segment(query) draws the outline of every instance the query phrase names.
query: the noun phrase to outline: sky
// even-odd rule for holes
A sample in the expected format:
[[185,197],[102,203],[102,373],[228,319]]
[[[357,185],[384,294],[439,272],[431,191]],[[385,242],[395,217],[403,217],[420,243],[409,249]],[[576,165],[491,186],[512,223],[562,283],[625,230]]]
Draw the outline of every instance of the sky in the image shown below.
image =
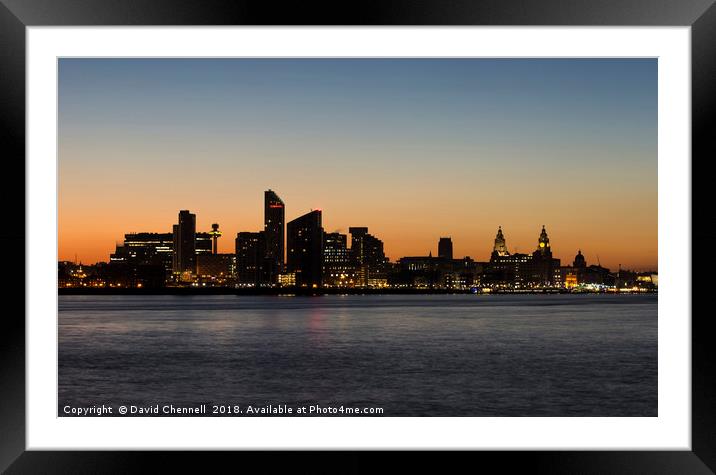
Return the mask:
[[645,270],[657,270],[657,59],[283,59],[169,59],[63,58],[59,60],[59,195],[58,258],[89,263],[104,261],[128,232],[170,232],[181,208],[197,214],[197,231],[208,231],[216,221],[225,235],[219,240],[219,252],[233,252],[236,232],[263,230],[263,190],[274,189],[285,202],[287,222],[313,209],[322,209],[324,230],[347,233],[350,226],[368,226],[370,233],[383,240],[388,258],[436,254],[439,237],[451,236],[455,255],[488,261],[498,226],[502,226],[510,253],[535,251],[542,225],[546,225],[554,255],[567,265],[580,248],[589,264]]

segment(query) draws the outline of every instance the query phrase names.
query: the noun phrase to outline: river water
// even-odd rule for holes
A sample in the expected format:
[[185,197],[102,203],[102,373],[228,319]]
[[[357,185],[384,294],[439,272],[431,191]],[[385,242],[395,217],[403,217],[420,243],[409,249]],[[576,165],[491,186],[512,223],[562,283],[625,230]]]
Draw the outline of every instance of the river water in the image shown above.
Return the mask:
[[657,416],[657,295],[597,295],[368,295],[302,297],[278,296],[59,296],[58,415],[65,416],[66,407],[94,406],[179,407],[206,405],[210,417],[215,405],[230,408],[267,407],[380,408],[383,416]]

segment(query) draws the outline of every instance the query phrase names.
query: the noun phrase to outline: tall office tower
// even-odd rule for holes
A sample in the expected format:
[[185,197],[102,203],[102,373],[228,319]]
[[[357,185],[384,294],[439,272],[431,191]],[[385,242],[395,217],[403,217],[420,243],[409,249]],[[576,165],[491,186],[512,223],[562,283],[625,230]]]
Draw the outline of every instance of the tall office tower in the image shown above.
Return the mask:
[[327,286],[345,287],[354,285],[354,276],[353,267],[350,263],[347,245],[347,235],[338,233],[324,233],[323,250],[323,284]]
[[279,273],[283,271],[284,265],[284,246],[285,224],[285,207],[283,202],[275,192],[269,189],[264,192],[264,230],[266,238],[266,255],[273,268],[268,270],[272,276],[272,281],[276,281]]
[[264,232],[238,232],[235,243],[236,261],[236,267],[235,272],[237,284],[241,286],[259,286],[266,283],[265,273],[266,253],[266,241]]
[[367,227],[350,227],[349,231],[351,234],[351,258],[355,267],[357,275],[358,286],[367,287],[377,280],[385,278],[386,264],[387,260],[384,253],[383,242],[370,234]]
[[452,241],[450,237],[440,237],[438,245],[438,257],[448,260],[453,260],[453,246]]
[[196,261],[195,251],[196,249],[196,215],[191,213],[187,210],[180,210],[178,217],[178,224],[173,226],[173,240],[174,250],[173,273],[178,274],[189,273],[193,274],[197,271],[195,265]]
[[289,222],[287,226],[287,241],[288,253],[287,264],[288,272],[296,273],[296,286],[320,287],[322,283],[323,241],[322,214],[321,210],[314,210]]

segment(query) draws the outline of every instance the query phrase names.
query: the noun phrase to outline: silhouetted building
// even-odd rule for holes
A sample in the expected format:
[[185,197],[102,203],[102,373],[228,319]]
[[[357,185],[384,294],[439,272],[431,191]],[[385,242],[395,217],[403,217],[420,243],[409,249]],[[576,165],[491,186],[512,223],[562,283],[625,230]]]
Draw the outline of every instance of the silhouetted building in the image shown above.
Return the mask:
[[173,226],[173,245],[174,249],[173,264],[173,272],[179,275],[194,274],[196,270],[196,255],[196,216],[187,210],[180,210],[178,218],[178,224]]
[[597,265],[589,265],[584,269],[583,278],[583,282],[579,283],[610,286],[616,285],[617,280],[617,275],[610,273],[610,269]]
[[117,245],[114,253],[110,254],[110,264],[126,263],[133,265],[157,265],[162,266],[165,270],[165,278],[170,277],[173,267],[173,237],[172,233],[156,233],[143,232],[139,233],[129,233],[125,235],[122,245]]
[[560,267],[560,260],[553,258],[548,236],[543,225],[542,231],[538,239],[538,249],[531,254],[510,254],[507,249],[505,239],[500,226],[498,231],[490,261],[484,276],[483,282],[498,287],[515,287],[519,288],[534,287],[553,287],[562,285],[562,271]]
[[386,268],[387,260],[385,256],[382,241],[368,233],[368,227],[350,227],[349,231],[351,235],[351,245],[350,254],[352,263],[356,271],[358,286],[363,287],[369,287],[386,285],[387,281]]
[[398,259],[396,270],[389,277],[389,282],[392,286],[403,287],[430,288],[436,288],[441,286],[441,269],[444,265],[446,261],[439,257],[433,257],[431,252],[428,256],[409,256]]
[[566,289],[571,289],[585,283],[586,278],[585,276],[587,269],[585,257],[582,254],[580,249],[575,257],[571,266],[565,266],[561,267],[561,278],[562,284]]
[[482,271],[482,264],[478,264],[474,260],[467,256],[461,259],[447,259],[443,257],[433,257],[431,252],[428,256],[412,256],[399,258],[396,267],[389,275],[388,280],[390,285],[400,287],[432,288],[445,289],[465,289],[480,283],[480,275]]
[[560,265],[560,259],[553,258],[548,235],[543,225],[538,241],[538,249],[533,252],[531,261],[525,267],[522,272],[524,281],[528,284],[534,286],[553,286],[562,287]]
[[438,245],[438,257],[449,260],[453,260],[453,246],[452,241],[450,237],[440,237]]
[[338,233],[324,233],[323,246],[323,285],[330,287],[353,287],[356,283],[357,276],[350,260],[347,244],[347,235]]
[[288,248],[287,271],[296,274],[295,281],[298,286],[318,287],[322,286],[323,240],[322,215],[321,210],[314,210],[289,222],[287,226],[287,240]]
[[264,230],[266,238],[266,255],[269,259],[271,263],[270,273],[272,282],[277,282],[278,274],[284,271],[284,247],[285,225],[285,207],[283,202],[275,192],[269,189],[264,194]]
[[501,229],[499,225],[497,234],[495,239],[492,253],[492,257],[505,256],[510,256],[506,246],[506,240]]
[[217,284],[225,284],[233,282],[235,278],[236,264],[236,254],[223,254],[213,253],[211,254],[203,254],[197,255],[197,275],[202,280],[211,282]]
[[211,232],[197,232],[195,238],[195,255],[208,254],[213,254],[213,242],[214,238]]
[[585,269],[586,267],[586,261],[584,257],[581,252],[581,249],[580,249],[574,259],[573,263],[573,267],[576,269]]
[[266,278],[265,265],[267,261],[266,256],[266,240],[264,232],[239,232],[235,241],[236,261],[236,268],[235,273],[237,286],[261,286],[269,283]]

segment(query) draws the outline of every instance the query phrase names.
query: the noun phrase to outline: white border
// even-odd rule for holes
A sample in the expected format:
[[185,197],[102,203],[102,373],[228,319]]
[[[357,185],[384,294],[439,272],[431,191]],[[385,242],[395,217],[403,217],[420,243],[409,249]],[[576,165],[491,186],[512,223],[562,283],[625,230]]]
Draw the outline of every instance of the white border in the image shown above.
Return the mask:
[[[435,27],[326,28],[304,27],[122,28],[33,27],[27,28],[27,251],[27,449],[95,449],[374,448],[589,449],[663,449],[690,450],[690,314],[690,88],[690,29],[685,27],[598,28],[570,27]],[[57,168],[56,153],[57,56],[176,56],[275,57],[290,56],[549,57],[659,57],[659,135],[658,142],[660,295],[659,300],[659,416],[655,418],[451,418],[84,418],[56,417],[57,380],[56,219]]]

